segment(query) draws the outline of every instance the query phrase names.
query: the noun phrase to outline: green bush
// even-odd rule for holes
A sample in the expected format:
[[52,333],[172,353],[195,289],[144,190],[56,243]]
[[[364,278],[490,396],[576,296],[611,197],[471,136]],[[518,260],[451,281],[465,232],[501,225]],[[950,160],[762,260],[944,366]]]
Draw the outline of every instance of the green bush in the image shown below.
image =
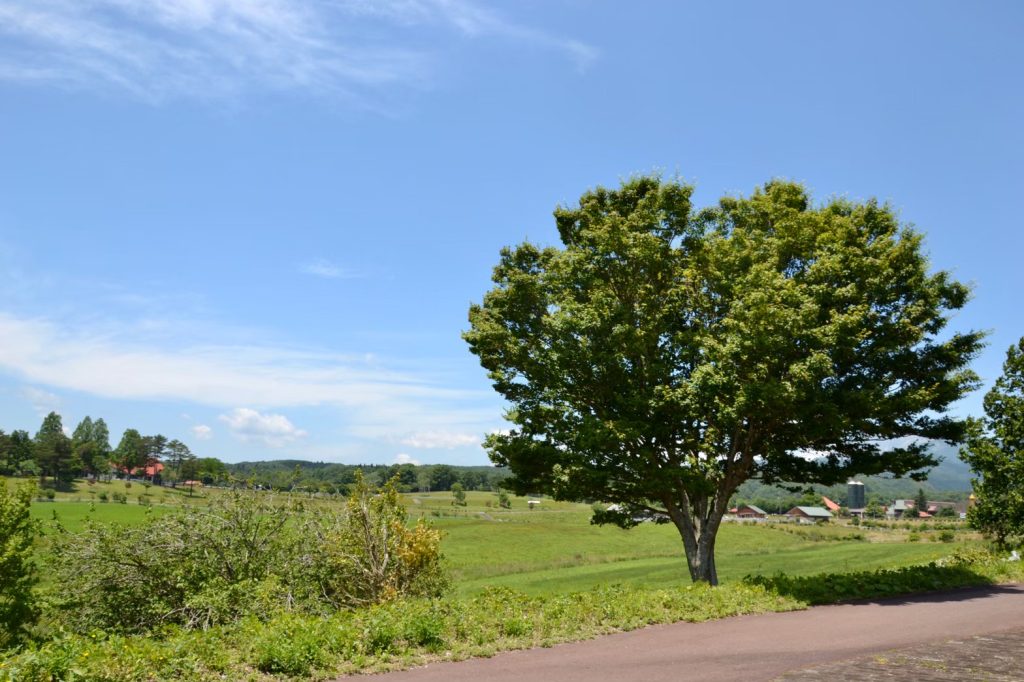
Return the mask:
[[317,514],[304,516],[299,534],[310,540],[308,554],[303,564],[318,594],[335,607],[374,604],[401,596],[436,596],[448,588],[448,578],[442,566],[440,547],[440,533],[427,525],[422,519],[409,529],[406,511],[400,500],[395,481],[390,481],[378,492],[373,490],[357,471],[357,478],[343,511],[323,510]]
[[252,662],[258,670],[269,673],[279,673],[292,676],[308,676],[314,669],[324,666],[329,659],[329,651],[326,646],[326,641],[318,624],[293,614],[289,614],[281,617],[260,629],[252,644],[253,653]]
[[199,629],[229,621],[262,606],[257,596],[273,592],[261,583],[271,577],[279,566],[288,566],[295,538],[282,530],[290,515],[265,498],[235,493],[221,496],[204,509],[190,508],[160,517],[149,517],[145,523],[136,526],[104,525],[88,522],[81,533],[58,536],[54,543],[55,588],[53,597],[55,617],[71,630],[83,633],[97,627],[114,632],[144,632],[171,622]]
[[115,633],[147,633],[173,623],[188,629],[204,629],[237,621],[247,616],[269,619],[281,611],[320,612],[382,602],[404,596],[435,596],[448,586],[441,562],[440,534],[421,522],[410,528],[395,488],[390,484],[378,493],[360,480],[344,509],[337,513],[321,509],[307,515],[292,498],[280,500],[266,494],[235,491],[212,498],[208,506],[184,508],[161,516],[149,515],[141,525],[107,525],[87,521],[83,532],[60,534],[53,539],[54,578],[50,598],[50,619],[68,631],[84,633],[96,628]]
[[32,544],[38,530],[30,515],[32,491],[30,486],[20,486],[13,491],[9,490],[5,481],[0,478],[0,650],[18,643],[24,635],[24,628],[32,623],[37,615],[37,606],[33,588],[37,578],[35,567],[32,561]]
[[101,502],[108,502],[109,497],[107,492],[105,491],[101,491],[98,493],[98,497]]

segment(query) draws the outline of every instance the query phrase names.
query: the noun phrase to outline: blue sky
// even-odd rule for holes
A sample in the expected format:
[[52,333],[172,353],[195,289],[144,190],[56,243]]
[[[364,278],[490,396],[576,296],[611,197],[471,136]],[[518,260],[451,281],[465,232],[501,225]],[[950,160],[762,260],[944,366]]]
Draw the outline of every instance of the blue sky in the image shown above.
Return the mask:
[[[501,246],[522,241],[556,242],[551,211],[590,187],[657,170],[694,182],[701,206],[780,176],[805,182],[820,201],[834,195],[888,200],[925,235],[933,264],[975,285],[975,298],[953,322],[956,329],[992,329],[989,348],[974,366],[989,386],[998,374],[1006,348],[1024,333],[1020,312],[1024,127],[1024,6],[1019,3],[623,2],[568,0],[0,0],[0,428],[37,430],[42,414],[56,408],[70,427],[85,415],[106,418],[116,439],[127,426],[184,440],[199,454],[230,460],[294,457],[329,461],[486,463],[480,437],[502,425],[502,405],[460,337],[469,303],[481,299]],[[956,407],[963,414],[979,412],[981,391]]]

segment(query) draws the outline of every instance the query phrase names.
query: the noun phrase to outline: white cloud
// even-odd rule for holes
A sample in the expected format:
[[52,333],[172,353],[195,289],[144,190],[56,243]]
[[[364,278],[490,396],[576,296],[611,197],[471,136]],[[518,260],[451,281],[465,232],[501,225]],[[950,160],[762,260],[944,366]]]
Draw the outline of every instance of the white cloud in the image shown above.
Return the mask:
[[389,369],[381,359],[360,354],[347,355],[276,346],[174,344],[170,336],[159,341],[130,322],[119,324],[89,320],[82,327],[40,319],[20,318],[0,311],[0,370],[36,386],[81,392],[109,399],[179,401],[227,410],[243,404],[262,411],[321,406],[332,408],[344,422],[345,433],[355,438],[397,441],[396,426],[419,443],[440,443],[452,437],[437,435],[483,433],[500,421],[500,407],[494,394],[485,390],[464,390],[445,387],[446,376],[421,370],[399,371]]
[[471,39],[492,36],[560,51],[582,66],[594,58],[594,50],[582,43],[518,24],[469,0],[0,0],[0,79],[25,82],[56,82],[71,86],[116,86],[151,102],[174,96],[223,96],[250,87],[330,92],[353,95],[396,83],[412,85],[424,82],[433,54],[422,47],[413,50],[399,41],[424,45],[423,37],[405,38],[410,28],[455,31]]
[[210,426],[201,424],[192,427],[190,430],[194,437],[198,440],[208,440],[212,438],[213,434],[212,428]]
[[300,267],[300,272],[319,277],[329,279],[346,279],[353,278],[357,276],[355,272],[345,269],[330,262],[322,259],[318,259]]
[[400,453],[395,456],[394,463],[397,464],[410,464],[418,466],[422,463],[418,460],[413,458],[409,455],[405,453]]
[[45,416],[51,412],[59,411],[61,400],[57,395],[39,388],[31,386],[26,386],[22,388],[22,394],[29,402],[35,411],[41,416]]
[[401,444],[420,449],[453,449],[459,447],[478,445],[481,441],[478,436],[468,433],[459,433],[440,431],[426,431],[413,434],[401,440]]
[[264,414],[249,408],[236,408],[229,413],[218,418],[227,424],[232,433],[244,441],[254,442],[261,442],[272,447],[280,447],[306,436],[306,431],[299,429],[285,416],[278,414]]

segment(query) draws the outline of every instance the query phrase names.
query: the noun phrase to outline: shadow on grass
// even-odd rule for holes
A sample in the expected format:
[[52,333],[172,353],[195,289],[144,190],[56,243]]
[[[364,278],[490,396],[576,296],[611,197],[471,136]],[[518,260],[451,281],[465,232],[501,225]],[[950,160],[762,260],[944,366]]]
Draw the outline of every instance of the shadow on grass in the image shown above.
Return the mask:
[[[877,600],[892,605],[910,602],[963,600],[1010,591],[1020,592],[1012,587],[1000,586],[978,566],[967,564],[940,565],[933,562],[926,565],[839,574],[822,574],[810,576],[792,576],[781,574],[770,576],[747,576],[742,580],[747,584],[760,586],[784,596],[790,597],[812,605],[820,605],[851,601]],[[984,588],[971,590],[959,588]]]

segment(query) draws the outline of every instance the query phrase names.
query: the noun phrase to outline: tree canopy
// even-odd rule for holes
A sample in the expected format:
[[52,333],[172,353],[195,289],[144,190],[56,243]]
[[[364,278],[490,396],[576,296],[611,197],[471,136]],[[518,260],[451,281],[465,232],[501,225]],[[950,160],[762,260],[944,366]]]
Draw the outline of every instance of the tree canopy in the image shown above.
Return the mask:
[[714,207],[695,211],[689,184],[646,176],[629,180],[616,189],[598,188],[583,195],[577,207],[559,207],[554,213],[562,248],[525,243],[503,250],[482,303],[471,305],[465,338],[509,406],[510,430],[487,438],[491,460],[512,470],[511,486],[519,492],[547,490],[560,499],[595,499],[618,505],[620,511],[595,514],[595,521],[628,525],[634,508],[665,515],[679,529],[693,579],[717,583],[713,543],[731,494],[746,479],[832,484],[851,474],[913,474],[935,463],[926,439],[960,442],[966,424],[945,414],[946,407],[978,383],[967,365],[981,347],[981,332],[956,333],[940,338],[950,314],[964,306],[970,291],[943,271],[930,273],[920,234],[901,224],[888,205],[835,199],[816,207],[800,184],[772,180],[748,197],[725,197]]
[[977,477],[973,482],[976,503],[969,511],[970,523],[993,536],[1002,545],[1014,539],[1024,539],[1024,337],[1016,345],[1009,347],[1002,374],[984,398],[985,419],[971,421],[969,436],[960,456],[971,466]]

